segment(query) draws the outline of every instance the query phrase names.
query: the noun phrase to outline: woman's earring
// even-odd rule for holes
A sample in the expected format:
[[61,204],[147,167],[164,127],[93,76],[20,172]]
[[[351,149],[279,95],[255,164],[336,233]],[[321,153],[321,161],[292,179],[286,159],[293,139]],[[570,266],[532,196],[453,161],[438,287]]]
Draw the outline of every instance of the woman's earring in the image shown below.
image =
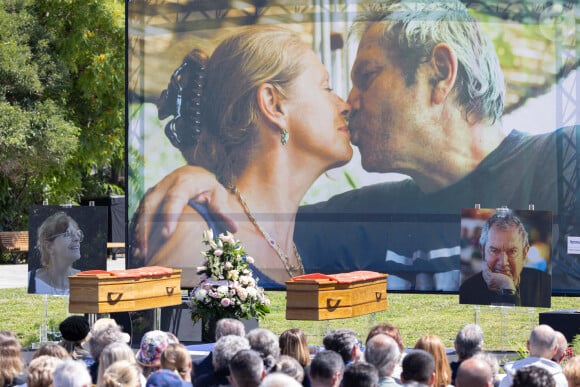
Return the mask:
[[282,145],[286,145],[288,141],[289,137],[289,131],[284,129],[285,130],[281,130],[281,143]]

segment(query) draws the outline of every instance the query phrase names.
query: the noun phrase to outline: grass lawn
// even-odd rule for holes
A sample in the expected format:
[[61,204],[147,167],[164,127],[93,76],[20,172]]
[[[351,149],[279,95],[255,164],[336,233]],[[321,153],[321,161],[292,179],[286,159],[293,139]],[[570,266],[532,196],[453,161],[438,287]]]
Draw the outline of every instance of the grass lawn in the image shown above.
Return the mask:
[[[552,309],[540,308],[502,308],[485,306],[459,305],[457,295],[388,294],[389,307],[387,311],[355,318],[329,321],[294,321],[285,319],[285,292],[267,292],[272,302],[272,311],[264,320],[260,321],[260,326],[269,329],[278,334],[291,327],[299,327],[307,333],[311,344],[321,344],[321,338],[327,330],[344,327],[358,331],[360,339],[364,341],[369,328],[377,322],[389,321],[400,328],[405,346],[412,347],[418,338],[429,333],[438,335],[448,348],[453,348],[453,341],[458,330],[465,324],[477,322],[481,325],[485,335],[485,349],[496,351],[514,351],[523,350],[530,331],[539,321],[539,313],[551,310],[578,308],[580,304],[580,298],[552,297]],[[47,320],[50,330],[58,331],[58,323],[68,316],[68,298],[60,296],[48,296],[45,306],[45,296],[27,294],[25,288],[3,289],[0,295],[0,329],[13,331],[17,334],[23,347],[28,348],[34,343],[39,341],[40,327],[43,321]]]

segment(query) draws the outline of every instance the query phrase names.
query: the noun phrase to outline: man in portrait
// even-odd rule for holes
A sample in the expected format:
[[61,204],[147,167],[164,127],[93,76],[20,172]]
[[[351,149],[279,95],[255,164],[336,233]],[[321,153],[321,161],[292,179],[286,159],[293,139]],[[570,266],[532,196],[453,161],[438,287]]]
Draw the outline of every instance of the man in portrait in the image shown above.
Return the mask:
[[521,306],[527,306],[550,307],[551,281],[550,275],[543,271],[525,267],[529,246],[528,234],[521,220],[508,209],[500,209],[487,220],[482,230],[480,241],[483,258],[481,268],[481,272],[464,281],[460,288],[460,303],[473,304],[501,304]]

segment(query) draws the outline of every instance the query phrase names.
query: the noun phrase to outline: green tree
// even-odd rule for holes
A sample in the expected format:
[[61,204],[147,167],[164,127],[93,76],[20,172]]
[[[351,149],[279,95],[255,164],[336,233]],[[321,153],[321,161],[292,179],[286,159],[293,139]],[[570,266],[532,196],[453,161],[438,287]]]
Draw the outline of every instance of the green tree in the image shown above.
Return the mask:
[[83,196],[93,196],[124,192],[119,176],[123,173],[124,153],[124,2],[113,0],[62,1],[58,0],[5,0],[0,3],[0,229],[22,229],[27,227],[28,207],[48,199],[51,204],[76,202]]

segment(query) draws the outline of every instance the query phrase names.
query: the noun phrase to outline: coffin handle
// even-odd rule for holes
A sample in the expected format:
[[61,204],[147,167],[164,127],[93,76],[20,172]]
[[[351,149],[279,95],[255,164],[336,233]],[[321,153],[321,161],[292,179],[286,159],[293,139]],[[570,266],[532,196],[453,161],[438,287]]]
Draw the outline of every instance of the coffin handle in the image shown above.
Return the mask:
[[122,297],[123,292],[108,292],[107,297],[108,302],[111,303],[116,303],[120,301]]
[[[326,302],[327,308],[327,309],[332,310],[338,308],[341,301],[341,299],[339,298],[327,298]],[[333,302],[334,304],[334,305],[332,304]]]
[[166,291],[167,295],[171,296],[171,294],[172,296],[175,290],[175,287],[169,286],[167,288],[166,286]]
[[376,301],[380,301],[383,297],[384,294],[386,300],[386,298],[387,292],[385,291],[377,291],[376,293],[375,291]]

